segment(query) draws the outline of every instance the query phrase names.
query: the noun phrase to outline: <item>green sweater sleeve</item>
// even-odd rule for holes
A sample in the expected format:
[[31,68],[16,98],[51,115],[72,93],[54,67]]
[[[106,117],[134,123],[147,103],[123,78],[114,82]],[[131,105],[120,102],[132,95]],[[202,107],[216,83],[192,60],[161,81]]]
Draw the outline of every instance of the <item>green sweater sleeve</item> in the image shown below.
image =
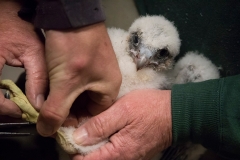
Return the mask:
[[215,80],[211,80],[199,83],[192,83],[180,85],[174,85],[172,91],[172,108],[173,144],[176,144],[188,141],[192,141],[196,143],[200,143],[207,148],[213,150],[218,153],[226,157],[236,158],[240,158],[240,75],[229,77]]

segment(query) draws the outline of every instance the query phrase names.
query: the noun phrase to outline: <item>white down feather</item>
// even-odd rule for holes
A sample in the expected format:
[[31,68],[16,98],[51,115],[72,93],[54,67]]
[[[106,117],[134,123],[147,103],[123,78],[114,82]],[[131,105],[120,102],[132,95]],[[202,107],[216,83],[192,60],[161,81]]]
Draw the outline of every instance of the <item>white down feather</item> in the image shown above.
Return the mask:
[[137,69],[136,65],[133,61],[132,57],[129,55],[128,46],[128,32],[125,31],[121,29],[112,28],[108,28],[108,32],[111,40],[119,65],[122,76],[122,82],[119,93],[118,98],[133,90],[140,89],[148,88],[151,89],[160,89],[164,88],[167,84],[167,80],[166,75],[164,72],[157,72],[150,68],[144,68],[140,70],[137,71]]
[[199,82],[212,79],[216,79],[220,77],[219,71],[217,67],[207,58],[202,54],[198,53],[198,51],[190,51],[186,53],[184,57],[183,57],[176,63],[173,71],[173,75],[172,75],[174,80],[173,84],[181,84],[191,82]]

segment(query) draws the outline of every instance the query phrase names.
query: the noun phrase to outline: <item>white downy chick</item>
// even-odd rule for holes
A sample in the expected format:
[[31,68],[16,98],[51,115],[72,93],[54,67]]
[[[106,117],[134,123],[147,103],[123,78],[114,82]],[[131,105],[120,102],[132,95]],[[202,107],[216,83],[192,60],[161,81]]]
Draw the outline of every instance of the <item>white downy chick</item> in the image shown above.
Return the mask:
[[162,16],[147,16],[145,17],[140,17],[133,23],[129,29],[129,46],[130,54],[133,58],[136,64],[138,69],[146,67],[152,68],[157,71],[163,71],[171,69],[173,64],[173,60],[179,53],[181,41],[180,41],[178,32],[174,24]]
[[[178,55],[180,48],[180,41],[178,32],[174,25],[168,20],[161,16],[144,16],[146,17],[141,17],[135,20],[129,29],[129,31],[124,30],[115,28],[109,28],[108,31],[119,65],[122,76],[122,82],[119,93],[118,98],[133,90],[140,89],[162,89],[166,88],[169,84],[168,80],[166,76],[166,71],[171,70],[174,62],[175,55]],[[107,142],[107,140],[93,146],[79,146],[75,144],[72,138],[72,133],[76,130],[72,127],[66,127],[61,127],[61,131],[66,134],[67,138],[71,144],[70,146],[74,147],[77,152],[83,154],[87,154],[92,151],[96,149]]]
[[174,84],[182,84],[190,82],[199,82],[212,79],[216,79],[220,77],[219,71],[217,67],[207,58],[202,54],[200,54],[196,51],[189,51],[191,52],[187,52],[184,57],[183,57],[176,63],[174,68],[173,73]]
[[138,89],[144,89],[148,88],[157,89],[164,89],[169,86],[169,82],[166,76],[166,71],[171,70],[174,63],[175,56],[179,54],[180,46],[180,41],[178,32],[175,26],[168,20],[161,16],[144,16],[146,17],[141,17],[135,20],[127,32],[123,30],[114,28],[108,29],[108,31],[114,50],[116,54],[122,75],[122,83],[118,97],[118,98],[133,90]]

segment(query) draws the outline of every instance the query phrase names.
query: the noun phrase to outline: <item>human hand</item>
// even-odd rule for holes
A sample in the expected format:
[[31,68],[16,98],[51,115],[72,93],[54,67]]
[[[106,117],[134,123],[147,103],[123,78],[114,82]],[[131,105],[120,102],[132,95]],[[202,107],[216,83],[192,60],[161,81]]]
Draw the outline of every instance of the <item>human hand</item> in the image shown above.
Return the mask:
[[81,155],[74,155],[72,160],[91,160],[95,159],[108,160],[130,160],[149,159],[157,153],[170,146],[172,141],[171,107],[171,92],[169,91],[146,89],[148,90],[139,90],[133,91],[122,97],[107,110],[96,116],[90,119],[76,130],[73,135],[76,143],[82,145],[88,145],[95,144],[108,137],[110,137],[108,143],[97,150],[85,156]]
[[[20,8],[19,1],[0,0],[0,16],[1,14],[0,23],[0,68],[1,72],[5,64],[16,67],[24,67],[26,70],[26,94],[31,104],[38,110],[39,110],[44,100],[44,96],[47,83],[47,79],[46,66],[44,58],[44,49],[43,45],[35,31],[34,26],[30,23],[24,21],[18,17],[17,13]],[[21,112],[19,108],[16,104],[9,100],[4,98],[3,94],[1,92],[0,97],[0,115],[7,115],[15,117],[21,117]]]
[[52,30],[46,31],[46,57],[49,74],[50,84],[50,92],[47,99],[44,103],[41,109],[37,125],[37,129],[40,134],[44,136],[49,136],[56,132],[56,131],[63,123],[68,115],[72,104],[79,95],[86,90],[91,100],[87,105],[88,110],[94,115],[95,115],[107,109],[115,100],[118,94],[121,82],[121,76],[119,67],[104,23],[100,23],[77,29],[64,31],[56,31]]

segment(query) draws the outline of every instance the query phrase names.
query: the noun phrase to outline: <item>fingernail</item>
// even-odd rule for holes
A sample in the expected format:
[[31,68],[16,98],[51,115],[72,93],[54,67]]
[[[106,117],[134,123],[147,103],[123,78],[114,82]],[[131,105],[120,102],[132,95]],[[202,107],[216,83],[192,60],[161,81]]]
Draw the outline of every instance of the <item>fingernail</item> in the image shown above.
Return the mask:
[[45,137],[50,136],[54,133],[53,128],[53,127],[40,121],[38,122],[37,123],[37,130],[39,133],[41,135]]
[[37,94],[36,101],[36,107],[39,111],[42,106],[44,101],[44,95],[43,94],[39,94],[38,96]]
[[86,130],[84,129],[76,129],[78,130],[74,131],[73,136],[73,138],[76,144],[83,145],[87,145],[86,140],[88,138],[88,134]]

